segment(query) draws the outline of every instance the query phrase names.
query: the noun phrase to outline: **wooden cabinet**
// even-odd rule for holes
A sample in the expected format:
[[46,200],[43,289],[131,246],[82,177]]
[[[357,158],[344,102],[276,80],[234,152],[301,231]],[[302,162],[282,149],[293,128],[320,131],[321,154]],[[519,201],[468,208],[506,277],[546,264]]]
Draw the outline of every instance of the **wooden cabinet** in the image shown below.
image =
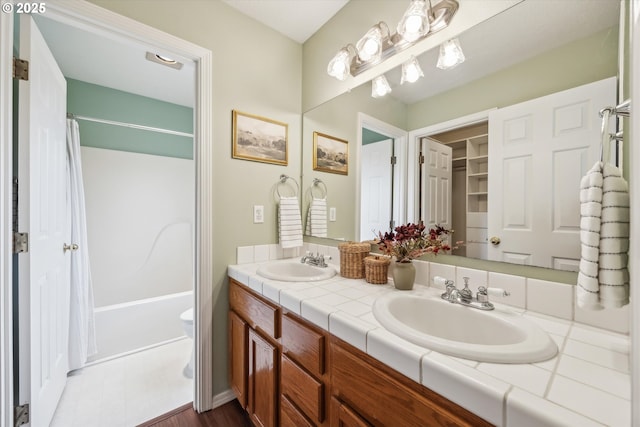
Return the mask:
[[279,425],[279,407],[280,351],[277,339],[280,335],[280,308],[237,282],[230,280],[229,299],[230,303],[229,322],[230,380],[231,386],[240,403],[247,411],[254,425],[261,427],[275,427]]
[[230,385],[240,404],[245,409],[247,405],[247,395],[248,339],[248,324],[234,312],[230,310],[229,314],[228,347],[230,352],[229,363],[229,379]]
[[331,427],[371,427],[371,425],[362,418],[348,406],[333,396],[331,399]]
[[482,427],[491,425],[473,414],[423,386],[407,378],[373,358],[296,315],[288,312],[230,278],[229,348],[230,352],[230,384],[240,403],[247,411],[254,425],[261,427],[308,427],[453,426]]
[[[376,426],[427,426],[431,427],[444,426],[455,426],[478,427],[492,425],[475,415],[425,387],[405,377],[368,355],[332,336],[330,348],[332,398],[337,399],[341,405],[347,419],[356,424],[348,424],[333,415],[331,427],[337,427],[341,425],[363,425],[357,423],[364,422]],[[358,416],[350,419],[347,409]]]
[[[326,359],[328,340],[328,334],[291,313],[283,313],[282,318],[282,353],[281,364],[282,368],[281,387],[282,399],[287,401],[308,424],[316,426],[322,426],[328,423],[327,416],[328,384],[329,380],[326,368]],[[284,418],[285,407],[282,410]]]
[[248,341],[248,355],[249,365],[248,370],[247,411],[255,426],[266,427],[276,427],[278,423],[278,381],[279,377],[278,362],[278,348],[254,330],[249,328]]

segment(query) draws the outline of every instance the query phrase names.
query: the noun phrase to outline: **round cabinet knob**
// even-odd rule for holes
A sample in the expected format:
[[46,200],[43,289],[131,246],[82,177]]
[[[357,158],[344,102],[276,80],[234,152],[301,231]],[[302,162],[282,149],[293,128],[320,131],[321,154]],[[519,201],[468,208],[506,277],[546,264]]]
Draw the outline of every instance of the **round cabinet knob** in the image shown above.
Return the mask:
[[68,244],[64,243],[63,246],[63,250],[66,254],[67,251],[75,251],[79,248],[77,244]]
[[491,237],[489,241],[490,241],[491,244],[495,245],[499,245],[501,241],[499,237],[493,236],[495,237]]

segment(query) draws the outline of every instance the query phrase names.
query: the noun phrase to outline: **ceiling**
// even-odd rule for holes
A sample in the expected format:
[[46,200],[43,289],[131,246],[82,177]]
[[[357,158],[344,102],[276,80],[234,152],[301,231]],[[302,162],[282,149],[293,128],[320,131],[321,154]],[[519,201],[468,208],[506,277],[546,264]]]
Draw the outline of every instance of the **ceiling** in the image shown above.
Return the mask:
[[[399,70],[392,70],[386,74],[394,91],[390,94],[408,104],[416,102],[419,94],[433,95],[521,61],[540,52],[543,46],[558,46],[596,31],[616,24],[618,19],[617,2],[598,0],[527,0],[490,20],[498,25],[478,25],[459,38],[468,61],[453,70],[443,71],[435,68],[437,57],[435,50],[425,53],[419,59],[426,77],[413,84],[400,86]],[[37,15],[36,20],[63,73],[67,77],[177,104],[193,107],[195,98],[195,63],[177,58],[185,64],[180,71],[146,60],[144,55],[148,52],[171,56],[168,52],[153,51],[150,47],[109,38],[63,24]],[[299,42],[304,41],[346,4],[348,0],[222,0],[231,6]],[[521,35],[510,43],[503,43],[514,30]]]
[[226,3],[248,16],[272,28],[297,42],[302,44],[343,7],[350,0],[222,0]]

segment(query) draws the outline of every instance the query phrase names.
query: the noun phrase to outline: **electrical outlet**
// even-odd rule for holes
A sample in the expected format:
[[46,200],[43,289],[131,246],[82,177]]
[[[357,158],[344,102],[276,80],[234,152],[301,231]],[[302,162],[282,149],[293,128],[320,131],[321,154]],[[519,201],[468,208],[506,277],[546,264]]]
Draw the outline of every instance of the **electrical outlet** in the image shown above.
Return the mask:
[[264,223],[264,206],[262,205],[254,205],[253,208],[253,222],[257,224],[258,223]]
[[336,220],[336,207],[330,207],[329,212],[329,219],[331,222],[335,222]]

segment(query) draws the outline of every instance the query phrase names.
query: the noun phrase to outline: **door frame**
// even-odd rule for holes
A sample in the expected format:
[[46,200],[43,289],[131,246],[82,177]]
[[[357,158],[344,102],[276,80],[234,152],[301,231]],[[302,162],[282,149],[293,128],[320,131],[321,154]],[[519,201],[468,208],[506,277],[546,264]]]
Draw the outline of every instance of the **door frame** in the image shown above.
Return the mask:
[[[12,141],[13,109],[12,96],[0,96],[0,271],[0,336],[0,415],[0,426],[5,427],[13,426],[13,375],[12,352],[13,344],[12,321],[13,316],[12,305],[13,294],[12,289],[12,188],[13,152]],[[0,18],[0,94],[13,94],[13,85],[11,67],[13,52],[13,14],[1,13]]]
[[[155,47],[193,61],[196,65],[196,88],[194,119],[194,154],[196,169],[195,185],[196,193],[194,278],[194,332],[195,354],[194,407],[199,413],[213,408],[213,339],[211,325],[213,318],[211,302],[214,282],[213,267],[213,152],[212,142],[213,134],[212,51],[88,2],[69,2],[50,0],[47,4],[47,17],[74,26],[90,30],[106,37],[116,38],[121,41]],[[0,89],[3,94],[11,94],[0,99],[0,164],[2,168],[0,175],[0,245],[0,302],[3,314],[0,320],[0,342],[2,346],[0,353],[0,411],[3,415],[0,421],[0,427],[13,426],[13,380],[12,352],[13,344],[12,321],[13,316],[12,299],[13,270],[12,265],[12,236],[13,114],[13,80],[10,72],[13,53],[13,14],[1,13],[0,18]]]
[[419,191],[420,187],[418,169],[418,162],[420,151],[420,139],[426,137],[436,134],[486,121],[488,121],[489,113],[497,108],[492,108],[436,124],[413,130],[408,133],[407,174],[407,222],[420,222],[419,211],[420,196]]

